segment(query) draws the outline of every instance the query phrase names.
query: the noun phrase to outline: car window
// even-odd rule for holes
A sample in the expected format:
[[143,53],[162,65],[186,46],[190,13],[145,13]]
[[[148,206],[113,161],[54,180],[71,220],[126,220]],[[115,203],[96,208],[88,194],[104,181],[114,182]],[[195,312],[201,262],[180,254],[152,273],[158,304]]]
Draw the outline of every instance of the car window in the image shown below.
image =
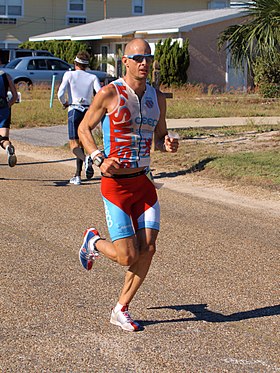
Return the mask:
[[45,51],[37,51],[35,52],[37,56],[52,56],[52,53]]
[[27,69],[28,70],[46,70],[48,69],[46,60],[44,59],[32,59],[28,62]]
[[21,59],[15,59],[9,62],[9,63],[5,65],[5,68],[15,69],[15,68],[21,61]]
[[28,51],[17,51],[15,52],[16,56],[17,57],[21,57],[32,56],[32,52]]
[[70,66],[62,61],[57,60],[53,59],[49,59],[48,61],[47,59],[48,65],[48,69],[51,70],[64,70],[62,71],[69,70],[71,68]]
[[47,61],[44,59],[37,59],[36,61],[35,59],[36,65],[36,69],[39,70],[48,70],[48,68]]
[[34,61],[33,59],[29,61],[27,66],[27,70],[35,70],[36,68],[35,59]]

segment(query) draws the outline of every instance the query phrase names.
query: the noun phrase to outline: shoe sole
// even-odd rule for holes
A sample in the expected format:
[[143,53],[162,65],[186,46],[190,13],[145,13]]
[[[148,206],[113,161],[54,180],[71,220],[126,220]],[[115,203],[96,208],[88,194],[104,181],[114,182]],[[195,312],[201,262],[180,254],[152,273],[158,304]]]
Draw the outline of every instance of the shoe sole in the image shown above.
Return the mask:
[[134,329],[128,329],[123,326],[123,324],[119,323],[121,322],[115,321],[111,316],[110,322],[111,324],[121,327],[123,330],[131,332],[136,332],[141,330],[140,328],[136,329],[132,328]]
[[14,155],[9,155],[8,158],[8,163],[9,167],[13,167],[15,166],[17,162],[17,158],[16,155],[12,154]]
[[91,179],[94,175],[94,171],[92,167],[89,167],[86,171],[86,177],[87,179]]

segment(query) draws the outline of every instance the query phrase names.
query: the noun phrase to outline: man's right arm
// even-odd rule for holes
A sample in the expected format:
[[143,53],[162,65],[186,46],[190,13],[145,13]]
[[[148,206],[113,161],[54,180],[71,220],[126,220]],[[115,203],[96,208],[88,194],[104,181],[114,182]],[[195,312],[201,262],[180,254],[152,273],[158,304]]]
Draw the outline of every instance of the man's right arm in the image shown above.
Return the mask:
[[[100,122],[104,115],[108,112],[112,111],[117,104],[117,94],[115,89],[113,85],[107,85],[100,90],[96,95],[86,114],[83,119],[79,125],[78,130],[78,134],[79,138],[88,154],[92,154],[94,152],[98,149],[97,145],[92,135],[92,131]],[[119,162],[117,158],[106,158],[101,167],[102,172],[110,172],[109,168],[110,169],[115,168],[119,168]]]
[[92,136],[92,131],[100,122],[103,117],[110,108],[110,102],[114,100],[115,94],[115,88],[111,86],[107,85],[100,90],[96,95],[93,100],[86,114],[83,119],[79,125],[78,130],[78,134],[79,138],[89,155],[94,151],[97,150],[97,146]]

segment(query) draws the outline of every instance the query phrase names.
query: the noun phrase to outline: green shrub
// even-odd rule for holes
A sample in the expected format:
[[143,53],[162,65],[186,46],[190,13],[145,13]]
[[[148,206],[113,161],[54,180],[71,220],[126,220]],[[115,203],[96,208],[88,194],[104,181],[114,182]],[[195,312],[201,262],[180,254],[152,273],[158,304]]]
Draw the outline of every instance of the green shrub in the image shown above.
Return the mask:
[[40,49],[47,50],[52,53],[57,57],[62,59],[68,63],[73,64],[75,57],[79,51],[83,51],[84,50],[88,51],[91,56],[90,63],[90,69],[96,69],[99,63],[96,57],[92,55],[90,50],[87,44],[82,42],[76,41],[60,41],[52,40],[50,41],[35,42],[29,41],[25,42],[20,45],[20,48],[33,49]]
[[254,77],[254,83],[259,89],[260,94],[267,98],[280,98],[280,53],[277,57],[273,60],[270,59],[272,58],[258,57],[253,67]]
[[168,38],[163,43],[160,39],[156,45],[155,54],[155,60],[159,61],[160,69],[160,78],[161,84],[167,86],[176,85],[180,86],[186,83],[188,78],[187,75],[187,70],[189,66],[189,54],[188,49],[189,41],[186,39],[181,47],[178,41],[172,42],[172,38]]
[[280,84],[274,83],[268,83],[264,82],[259,84],[259,91],[262,96],[266,98],[280,98]]

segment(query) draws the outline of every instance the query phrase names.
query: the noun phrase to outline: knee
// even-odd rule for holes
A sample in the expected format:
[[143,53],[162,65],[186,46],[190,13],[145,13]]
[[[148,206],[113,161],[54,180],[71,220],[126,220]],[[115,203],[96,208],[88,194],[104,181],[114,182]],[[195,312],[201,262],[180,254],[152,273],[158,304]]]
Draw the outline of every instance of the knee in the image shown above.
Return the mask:
[[150,244],[152,245],[148,245],[146,251],[147,255],[153,257],[156,252],[156,248],[154,244]]
[[9,144],[10,140],[9,142],[9,136],[1,136],[0,134],[0,146],[4,149],[5,149],[5,145],[4,144],[8,142]]
[[151,259],[154,255],[156,251],[156,248],[154,244],[150,244],[146,245],[147,246],[141,248],[140,251],[142,257],[145,257]]
[[118,257],[118,263],[123,266],[130,266],[134,264],[137,261],[139,256],[137,252],[135,250],[135,252],[127,254],[128,255],[123,255]]

